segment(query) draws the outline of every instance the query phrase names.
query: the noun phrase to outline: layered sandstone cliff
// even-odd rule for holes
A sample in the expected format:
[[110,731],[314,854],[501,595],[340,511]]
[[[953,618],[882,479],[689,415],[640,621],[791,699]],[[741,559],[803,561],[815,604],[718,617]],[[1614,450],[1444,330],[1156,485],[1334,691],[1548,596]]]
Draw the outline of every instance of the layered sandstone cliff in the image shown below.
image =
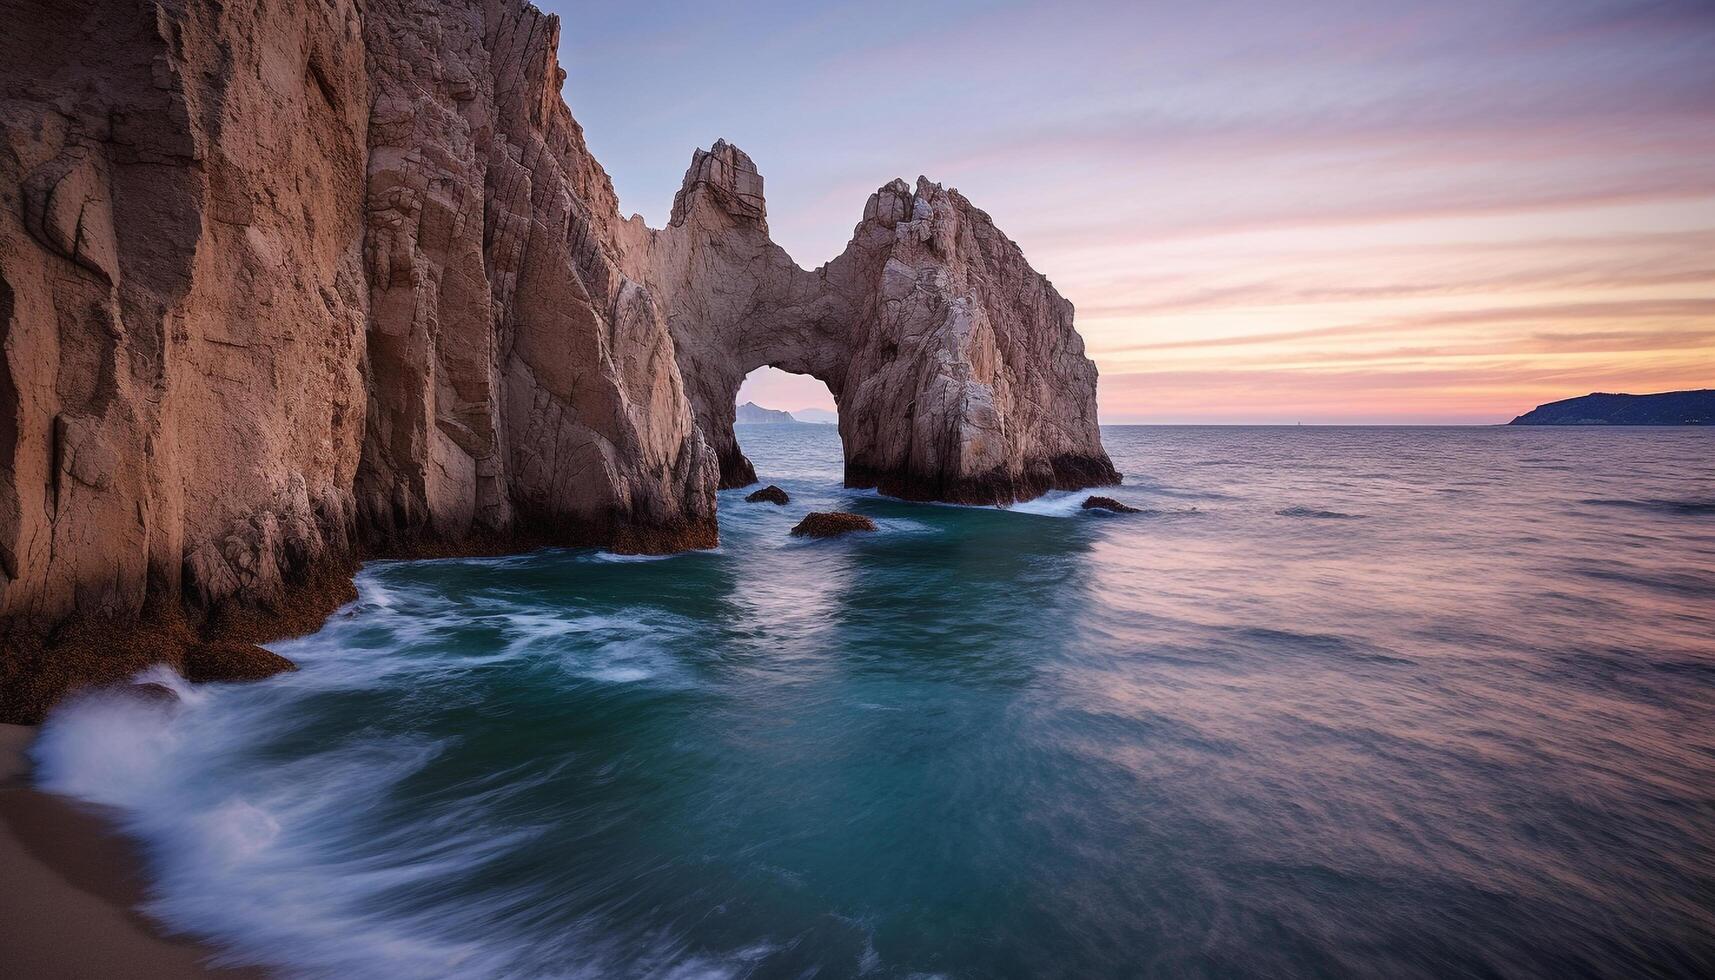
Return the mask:
[[822,378],[839,400],[848,482],[914,498],[1000,502],[1117,479],[1095,429],[1095,373],[1071,324],[1071,309],[981,211],[939,184],[894,182],[873,195],[844,255],[806,272],[769,240],[761,179],[748,157],[722,142],[696,156],[664,230],[620,219],[614,192],[559,93],[558,22],[519,0],[329,0],[312,4],[30,2],[0,31],[0,720],[33,718],[66,687],[214,643],[249,642],[312,626],[341,597],[355,555],[452,553],[565,543],[659,552],[715,543],[715,489],[754,479],[732,433],[735,393],[746,372],[765,363]]
[[[364,429],[363,175],[369,98],[356,2],[297,5],[34,3],[8,14],[0,39],[0,563],[0,719],[28,717],[59,685],[36,645],[42,636],[73,621],[126,623],[190,606],[206,613],[231,598],[284,606],[289,588],[348,554],[354,525],[353,487]],[[90,663],[128,670],[156,647],[97,637]]]

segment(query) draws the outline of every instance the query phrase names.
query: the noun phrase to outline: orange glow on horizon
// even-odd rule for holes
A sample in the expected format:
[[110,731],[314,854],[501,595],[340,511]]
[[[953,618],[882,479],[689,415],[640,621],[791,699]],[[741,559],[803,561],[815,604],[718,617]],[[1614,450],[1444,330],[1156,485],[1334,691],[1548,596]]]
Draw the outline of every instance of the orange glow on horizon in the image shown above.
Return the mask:
[[[1715,386],[1715,9],[1702,2],[1635,4],[1624,0],[1341,4],[1144,4],[1078,0],[1060,4],[945,4],[930,31],[876,32],[877,4],[765,4],[769,14],[736,21],[705,5],[668,19],[617,10],[605,28],[579,9],[580,31],[562,36],[570,100],[626,206],[661,224],[693,147],[722,136],[744,147],[764,172],[772,237],[807,269],[840,253],[869,193],[892,178],[924,175],[957,188],[986,211],[1077,309],[1077,326],[1102,374],[1098,398],[1104,422],[1503,422],[1542,403],[1601,390],[1639,392]],[[760,404],[792,410],[816,392],[765,374],[746,387]],[[740,52],[712,74],[683,50]]]

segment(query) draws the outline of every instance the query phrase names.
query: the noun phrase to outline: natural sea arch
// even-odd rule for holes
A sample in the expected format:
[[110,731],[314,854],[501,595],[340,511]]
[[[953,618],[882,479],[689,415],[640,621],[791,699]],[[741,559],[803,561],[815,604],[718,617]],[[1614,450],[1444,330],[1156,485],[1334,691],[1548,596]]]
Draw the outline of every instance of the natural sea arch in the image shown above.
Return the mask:
[[1002,504],[1057,490],[1118,483],[1119,477],[1102,447],[1096,415],[1096,370],[1072,324],[1073,309],[982,212],[957,192],[920,177],[915,187],[896,179],[872,194],[844,252],[817,269],[803,269],[769,237],[761,179],[748,155],[719,141],[711,150],[696,152],[665,228],[654,230],[635,216],[620,228],[626,272],[666,316],[683,387],[699,430],[718,458],[720,487],[744,486],[756,478],[733,433],[738,388],[749,373],[765,365],[824,382],[838,405],[846,485],[909,499]]

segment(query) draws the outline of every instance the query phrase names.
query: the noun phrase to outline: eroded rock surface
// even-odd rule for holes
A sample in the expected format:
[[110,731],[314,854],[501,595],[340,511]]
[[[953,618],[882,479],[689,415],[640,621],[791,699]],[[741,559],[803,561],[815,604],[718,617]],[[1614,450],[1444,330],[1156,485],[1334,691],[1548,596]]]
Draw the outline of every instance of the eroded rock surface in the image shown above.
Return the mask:
[[[364,428],[363,180],[368,94],[357,2],[333,0],[314,4],[38,3],[9,17],[0,37],[0,587],[0,719],[25,720],[55,696],[54,658],[33,648],[73,618],[132,624],[152,610],[188,608],[195,616],[232,601],[265,611],[285,604],[307,568],[344,560],[354,529],[353,485]],[[88,663],[131,663],[177,644],[127,630],[86,651]]]
[[762,178],[748,157],[723,141],[695,155],[665,229],[621,220],[613,190],[561,96],[557,20],[518,0],[326,0],[308,5],[66,1],[9,18],[0,45],[0,720],[31,720],[72,686],[312,628],[350,592],[349,573],[360,554],[459,554],[547,544],[596,544],[626,552],[714,546],[715,489],[755,480],[733,436],[734,396],[745,374],[764,363],[824,379],[839,401],[847,482],[910,498],[997,503],[1116,479],[1095,429],[1095,377],[1064,301],[990,220],[952,189],[895,181],[871,196],[844,255],[817,270],[802,270],[769,238]]
[[623,551],[669,551],[715,544],[712,456],[693,424],[665,321],[649,294],[617,265],[618,208],[609,178],[587,151],[582,132],[559,95],[558,20],[516,0],[431,4],[407,0],[371,0],[363,22],[374,97],[368,133],[366,269],[370,303],[369,346],[372,377],[368,432],[357,485],[365,535],[383,546],[407,549],[468,541],[605,545]]

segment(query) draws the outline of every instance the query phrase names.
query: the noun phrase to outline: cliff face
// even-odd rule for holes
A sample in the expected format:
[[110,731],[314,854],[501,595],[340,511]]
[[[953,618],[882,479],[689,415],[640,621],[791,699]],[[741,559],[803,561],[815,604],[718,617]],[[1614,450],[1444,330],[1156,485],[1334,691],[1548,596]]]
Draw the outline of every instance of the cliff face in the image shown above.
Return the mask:
[[657,552],[715,544],[714,489],[754,479],[733,437],[734,395],[746,372],[766,363],[824,379],[839,400],[849,482],[911,497],[991,502],[1116,479],[1095,431],[1094,372],[1071,325],[1071,309],[978,209],[939,185],[891,183],[872,197],[845,255],[816,271],[803,271],[768,238],[761,179],[747,156],[723,143],[696,155],[665,230],[620,220],[614,193],[560,95],[556,21],[519,0],[331,0],[314,4],[82,3],[33,4],[0,35],[0,720],[32,717],[71,683],[121,675],[180,646],[309,629],[347,592],[337,584],[357,553],[432,554],[568,543]]
[[14,630],[50,627],[70,617],[135,618],[152,600],[207,610],[235,595],[274,602],[303,569],[348,551],[353,527],[353,485],[363,433],[365,287],[361,261],[367,84],[355,2],[272,5],[33,4],[0,37],[0,352],[0,619]]
[[616,261],[617,202],[607,175],[593,159],[559,92],[558,21],[514,0],[461,4],[376,0],[366,10],[365,28],[374,97],[368,136],[366,263],[369,283],[371,399],[358,492],[365,536],[382,546],[409,550],[471,540],[612,545],[627,550],[664,551],[715,544],[712,456],[693,424],[665,324],[647,293],[620,273]]

